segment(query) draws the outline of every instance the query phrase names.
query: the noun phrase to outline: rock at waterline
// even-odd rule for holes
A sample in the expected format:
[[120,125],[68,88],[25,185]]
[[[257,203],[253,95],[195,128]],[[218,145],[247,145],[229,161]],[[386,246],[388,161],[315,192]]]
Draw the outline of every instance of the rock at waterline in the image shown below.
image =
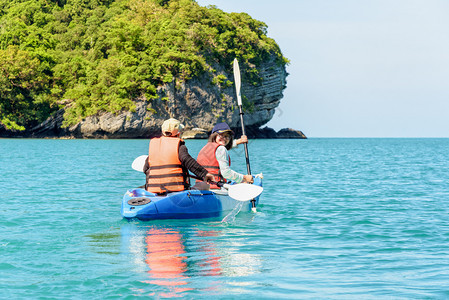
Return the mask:
[[182,134],[182,139],[207,139],[209,135],[208,136],[208,132],[204,129],[200,128],[192,128],[194,129],[184,131]]
[[275,138],[284,139],[307,139],[307,138],[302,131],[297,130],[290,128],[284,128],[277,132],[277,137]]

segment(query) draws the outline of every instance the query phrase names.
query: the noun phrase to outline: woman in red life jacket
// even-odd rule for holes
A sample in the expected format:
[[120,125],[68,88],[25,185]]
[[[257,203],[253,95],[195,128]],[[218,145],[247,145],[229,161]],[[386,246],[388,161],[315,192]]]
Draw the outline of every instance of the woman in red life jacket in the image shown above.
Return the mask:
[[188,174],[188,169],[197,176],[202,178],[206,181],[210,181],[214,180],[214,176],[192,158],[189,154],[184,142],[180,137],[180,131],[185,127],[177,120],[172,118],[162,123],[162,136],[158,138],[154,138],[150,141],[148,158],[143,169],[146,175],[146,183],[145,187],[147,191],[158,194],[163,194],[171,192],[182,191],[190,188],[190,182]]
[[[214,127],[207,143],[201,150],[198,156],[197,160],[207,171],[215,176],[215,181],[229,181],[233,180],[237,183],[252,183],[253,179],[252,175],[244,175],[233,171],[230,167],[231,163],[228,150],[242,143],[247,143],[247,137],[243,136],[239,139],[234,141],[233,137],[234,133],[230,128],[227,123],[217,123]],[[219,187],[211,184],[210,189],[218,189]]]

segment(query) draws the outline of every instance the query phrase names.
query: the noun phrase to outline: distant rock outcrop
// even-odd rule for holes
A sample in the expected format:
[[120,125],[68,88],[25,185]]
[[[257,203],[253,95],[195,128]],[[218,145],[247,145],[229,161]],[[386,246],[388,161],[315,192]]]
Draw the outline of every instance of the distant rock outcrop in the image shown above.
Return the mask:
[[[246,135],[251,139],[255,138],[278,139],[307,139],[307,138],[302,131],[296,130],[289,128],[280,129],[277,133],[274,129],[267,127],[260,128],[256,127],[250,126],[246,128]],[[233,129],[237,136],[241,136],[241,128],[233,128]]]
[[285,129],[281,129],[278,133],[277,131],[277,138],[284,139],[305,139],[307,138],[302,131],[297,130],[289,128],[283,128]]

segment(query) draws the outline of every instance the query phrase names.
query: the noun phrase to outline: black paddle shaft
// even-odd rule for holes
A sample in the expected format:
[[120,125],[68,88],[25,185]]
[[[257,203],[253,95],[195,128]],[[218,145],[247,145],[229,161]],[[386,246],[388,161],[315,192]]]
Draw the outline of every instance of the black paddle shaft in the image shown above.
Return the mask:
[[[251,175],[251,171],[250,167],[249,156],[248,150],[247,143],[244,143],[244,145],[246,161],[248,175]],[[243,106],[239,105],[240,117],[242,130],[242,134],[246,136],[245,129],[243,118],[243,112],[242,107]],[[255,199],[252,199],[251,202],[252,207],[254,210],[256,206],[255,203]]]
[[[246,161],[248,175],[251,175],[251,171],[249,159],[249,155],[248,150],[247,143],[244,143],[244,146]],[[243,106],[239,105],[240,117],[242,130],[242,134],[246,136],[245,129],[243,118],[244,113],[243,112],[242,107]]]

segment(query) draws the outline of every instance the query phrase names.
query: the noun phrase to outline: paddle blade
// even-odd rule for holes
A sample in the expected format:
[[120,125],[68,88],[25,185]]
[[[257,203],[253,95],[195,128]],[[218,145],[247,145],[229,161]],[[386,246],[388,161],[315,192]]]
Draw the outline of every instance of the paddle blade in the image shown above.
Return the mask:
[[140,172],[143,172],[143,167],[144,169],[145,162],[148,157],[148,155],[142,155],[138,157],[133,161],[132,166],[133,169]]
[[251,200],[255,198],[261,194],[263,190],[263,187],[251,184],[241,183],[243,184],[227,185],[226,183],[225,188],[229,189],[228,190],[228,195],[232,198],[239,201],[247,201]]
[[241,88],[241,78],[239,66],[237,59],[235,57],[233,64],[233,69],[235,82],[237,98],[238,105],[241,106],[242,104],[240,88]]

